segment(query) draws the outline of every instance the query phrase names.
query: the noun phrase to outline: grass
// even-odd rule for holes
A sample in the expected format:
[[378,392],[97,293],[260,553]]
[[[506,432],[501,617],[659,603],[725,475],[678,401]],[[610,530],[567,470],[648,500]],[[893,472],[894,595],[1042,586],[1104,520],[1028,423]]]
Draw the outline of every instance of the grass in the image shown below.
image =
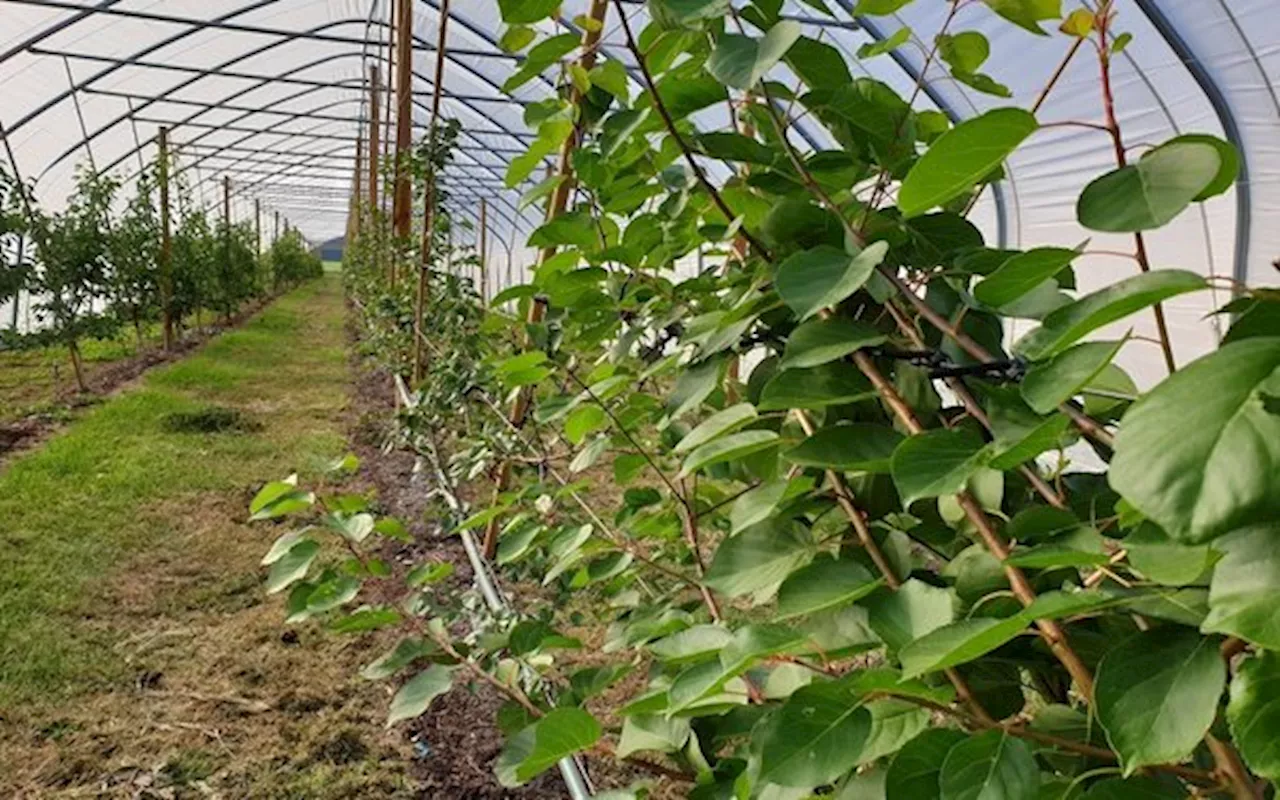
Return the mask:
[[[0,424],[31,414],[46,410],[56,405],[60,392],[73,389],[75,380],[69,356],[65,348],[59,346],[20,351],[0,352]],[[114,338],[106,340],[86,340],[80,344],[86,368],[91,373],[94,367],[119,361],[137,355],[138,350],[131,327]],[[156,345],[159,341],[157,329],[145,332],[144,345]]]
[[[299,468],[315,470],[344,449],[342,414],[348,377],[342,343],[340,281],[331,274],[284,297],[241,330],[224,334],[191,357],[148,374],[140,386],[95,408],[38,451],[16,460],[0,476],[0,708],[37,699],[44,702],[122,680],[129,668],[114,645],[121,636],[108,607],[121,580],[163,582],[167,575],[127,574],[151,555],[182,566],[182,529],[212,496],[240,498],[254,486]],[[215,433],[193,432],[165,421],[204,414],[212,407],[229,409],[253,424]]]

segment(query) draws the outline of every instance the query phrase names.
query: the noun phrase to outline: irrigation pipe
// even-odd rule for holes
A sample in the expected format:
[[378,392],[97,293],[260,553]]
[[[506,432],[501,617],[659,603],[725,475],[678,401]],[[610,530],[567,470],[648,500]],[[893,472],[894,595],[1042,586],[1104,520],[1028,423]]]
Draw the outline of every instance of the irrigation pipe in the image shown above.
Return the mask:
[[[510,605],[501,591],[490,565],[483,555],[471,531],[463,530],[460,535],[478,587],[486,603],[493,612],[511,611]],[[458,522],[469,516],[466,503],[454,492],[441,464],[438,452],[431,437],[423,437],[427,446],[428,457],[439,490]],[[583,766],[574,755],[561,760],[558,765],[563,779],[573,800],[585,800],[594,796],[589,779]],[[418,400],[408,389],[402,376],[395,373],[394,380],[398,402],[403,408],[412,409],[418,405]],[[414,466],[414,474],[421,472],[422,460],[420,456]]]

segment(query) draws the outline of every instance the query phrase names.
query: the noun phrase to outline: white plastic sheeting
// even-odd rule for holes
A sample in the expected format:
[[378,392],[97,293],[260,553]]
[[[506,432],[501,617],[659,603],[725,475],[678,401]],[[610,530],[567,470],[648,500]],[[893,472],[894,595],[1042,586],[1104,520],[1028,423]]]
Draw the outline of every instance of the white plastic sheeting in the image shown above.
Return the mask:
[[[0,116],[23,177],[36,180],[40,201],[56,207],[72,188],[75,166],[88,159],[128,176],[153,156],[157,125],[172,124],[186,179],[199,200],[215,207],[223,174],[233,178],[237,219],[252,214],[252,198],[281,213],[313,242],[342,234],[358,135],[367,113],[367,67],[387,58],[389,0],[0,0]],[[1280,276],[1271,264],[1280,254],[1280,15],[1275,0],[1117,0],[1118,28],[1135,36],[1114,66],[1117,105],[1127,144],[1137,148],[1195,130],[1232,139],[1243,153],[1244,174],[1238,188],[1184,214],[1175,224],[1147,237],[1153,264],[1270,285]],[[531,256],[522,241],[538,222],[537,210],[518,211],[519,192],[501,186],[506,164],[528,139],[521,102],[545,98],[553,89],[553,73],[522,87],[513,102],[499,88],[519,63],[494,44],[503,29],[494,0],[453,0],[443,112],[463,122],[462,150],[448,176],[459,212],[474,217],[481,196],[490,199],[492,283],[506,283],[508,252],[517,281]],[[993,246],[1077,245],[1092,236],[1075,222],[1074,201],[1087,181],[1114,167],[1110,140],[1098,130],[1053,127],[1039,133],[1012,158],[1006,180],[985,196],[974,216]],[[957,83],[937,64],[926,74],[918,105],[942,110],[958,121],[999,105],[1032,103],[1068,46],[1064,39],[1038,37],[1002,21],[977,2],[965,4],[951,30],[980,30],[991,39],[993,55],[982,70],[1013,89],[1012,101],[979,94]],[[783,12],[847,53],[855,69],[909,94],[925,57],[921,46],[859,62],[854,56],[860,45],[909,25],[919,45],[932,39],[948,8],[941,0],[917,0],[892,17],[856,19],[851,0],[829,0],[838,17],[831,21],[797,0],[788,0]],[[1071,64],[1038,116],[1042,122],[1101,119],[1097,58],[1086,48]],[[1220,323],[1207,315],[1230,297],[1225,289],[1184,296],[1166,304],[1176,353],[1182,363],[1214,347]],[[415,125],[426,128],[440,0],[409,0],[415,9]],[[1133,273],[1133,261],[1099,254],[1076,262],[1081,288],[1089,289]],[[1144,385],[1162,377],[1163,367],[1153,344],[1126,347],[1125,365]],[[611,4],[602,53],[632,66]],[[1128,250],[1130,237],[1093,235],[1090,250]],[[567,30],[588,0],[565,0],[559,24]],[[1151,314],[1141,314],[1116,327],[1152,334]],[[625,0],[637,27],[647,22],[642,2]],[[813,125],[800,133],[821,147],[824,135]],[[1088,0],[1064,0],[1064,13]]]

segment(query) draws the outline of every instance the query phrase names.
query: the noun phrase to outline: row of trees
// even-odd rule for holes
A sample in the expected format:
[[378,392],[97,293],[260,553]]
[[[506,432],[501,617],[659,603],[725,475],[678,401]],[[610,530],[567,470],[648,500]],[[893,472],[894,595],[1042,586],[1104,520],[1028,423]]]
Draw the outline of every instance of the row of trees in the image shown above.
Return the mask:
[[[1033,107],[1004,106],[959,122],[916,105],[922,86],[903,91],[868,77],[851,56],[783,16],[778,0],[648,0],[649,22],[639,29],[633,4],[594,2],[584,39],[539,30],[560,3],[499,1],[509,48],[527,53],[508,90],[559,66],[563,94],[525,109],[538,138],[507,175],[518,186],[558,149],[565,167],[528,196],[549,197],[547,221],[528,240],[543,253],[530,284],[506,289],[486,309],[466,284],[429,272],[428,366],[413,388],[425,402],[401,414],[405,440],[431,468],[448,530],[485,532],[496,569],[521,588],[514,614],[495,613],[448,581],[451,565],[428,559],[404,571],[389,561],[406,529],[361,497],[310,493],[295,478],[266,486],[250,507],[255,518],[299,517],[267,554],[269,591],[285,592],[291,621],[323,617],[338,631],[394,630],[396,643],[361,674],[399,682],[389,720],[412,719],[450,688],[484,683],[507,699],[497,721],[509,738],[494,768],[503,785],[520,785],[575,753],[618,757],[675,782],[691,798],[1010,800],[1272,798],[1280,781],[1280,630],[1275,612],[1280,567],[1280,294],[1232,283],[1231,327],[1216,351],[1181,361],[1164,321],[1163,303],[1214,287],[1213,278],[1152,262],[1143,236],[1192,217],[1186,210],[1229,191],[1240,169],[1233,146],[1211,135],[1187,135],[1132,151],[1116,115],[1111,63],[1132,39],[1110,0],[1065,13],[1057,1],[949,0],[942,26],[864,45],[856,60],[889,59],[894,47],[918,47],[972,90],[1008,99],[1010,91],[982,70],[993,45],[1051,54]],[[1114,159],[1077,197],[1077,222],[1106,246],[994,248],[967,216],[1023,143],[1063,125],[1089,132]],[[419,342],[385,266],[403,258],[385,239],[368,239],[352,252],[370,350],[398,371]],[[1084,65],[1096,79],[1096,113],[1056,120],[1045,103]],[[1155,352],[1169,376],[1143,390],[1115,360]],[[593,32],[618,29],[631,58],[599,62]],[[1100,289],[1081,290],[1076,274],[1115,254]],[[802,150],[799,118],[828,132],[829,150]],[[862,0],[858,14],[889,16],[913,0]],[[680,280],[673,266],[695,252],[706,256],[699,275]],[[1010,24],[994,42],[976,28],[995,14]],[[805,0],[817,12],[857,25],[837,4]]]
[[139,175],[133,196],[124,201],[118,178],[83,168],[77,173],[76,188],[61,211],[51,213],[38,205],[29,190],[0,169],[0,242],[8,254],[0,267],[0,303],[29,294],[37,323],[32,330],[19,333],[16,326],[2,333],[4,347],[19,348],[58,346],[67,349],[80,391],[88,391],[79,346],[86,339],[109,339],[128,326],[141,347],[147,327],[164,319],[167,306],[169,323],[179,329],[191,317],[199,328],[201,312],[210,311],[229,321],[244,304],[321,274],[322,265],[296,230],[288,230],[263,254],[254,224],[212,219],[180,191],[178,220],[166,255],[159,194],[162,166],[158,161]]

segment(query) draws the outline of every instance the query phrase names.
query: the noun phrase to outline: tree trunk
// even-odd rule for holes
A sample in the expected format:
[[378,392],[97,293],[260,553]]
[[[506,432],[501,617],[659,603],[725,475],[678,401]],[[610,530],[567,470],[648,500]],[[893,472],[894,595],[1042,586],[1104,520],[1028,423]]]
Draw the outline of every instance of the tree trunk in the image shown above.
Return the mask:
[[85,379],[81,356],[76,339],[71,339],[68,344],[69,351],[78,388],[81,393],[87,393],[90,391]]

